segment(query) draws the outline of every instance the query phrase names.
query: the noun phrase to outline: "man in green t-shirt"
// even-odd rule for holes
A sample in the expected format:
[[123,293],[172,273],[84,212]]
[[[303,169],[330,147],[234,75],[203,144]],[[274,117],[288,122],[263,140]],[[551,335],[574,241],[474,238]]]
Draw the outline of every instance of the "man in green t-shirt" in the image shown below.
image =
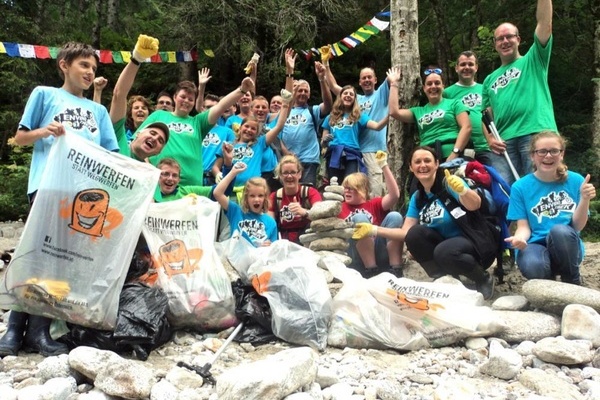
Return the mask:
[[459,56],[455,68],[459,81],[443,90],[443,97],[457,100],[469,109],[469,116],[472,128],[471,135],[471,139],[475,153],[475,159],[485,165],[491,165],[491,160],[490,149],[482,130],[482,114],[481,110],[483,85],[476,82],[476,76],[478,69],[478,61],[474,52],[470,51],[463,51]]
[[532,171],[529,149],[532,135],[542,131],[558,131],[554,117],[552,101],[547,81],[552,42],[552,0],[538,0],[536,14],[537,24],[534,36],[534,43],[524,56],[520,54],[519,47],[521,40],[517,27],[510,23],[503,23],[496,28],[494,35],[495,50],[499,53],[502,65],[488,76],[483,83],[482,110],[489,109],[493,112],[495,124],[502,140],[495,140],[491,135],[485,134],[492,152],[492,164],[509,184],[516,181],[502,152],[507,152],[518,174],[522,176]]

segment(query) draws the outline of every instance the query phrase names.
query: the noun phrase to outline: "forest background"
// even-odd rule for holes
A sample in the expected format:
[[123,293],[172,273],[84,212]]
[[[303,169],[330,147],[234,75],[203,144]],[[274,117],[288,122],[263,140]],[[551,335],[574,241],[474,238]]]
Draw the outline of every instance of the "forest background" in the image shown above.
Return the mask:
[[[457,81],[454,63],[460,51],[474,50],[479,58],[478,82],[501,64],[492,42],[493,31],[499,23],[509,21],[518,26],[522,40],[521,54],[533,44],[536,0],[401,0],[364,2],[360,0],[214,0],[210,2],[195,0],[0,0],[0,41],[58,47],[68,41],[82,41],[104,50],[132,50],[140,32],[159,38],[161,51],[198,51],[199,59],[193,62],[143,64],[131,93],[154,99],[161,90],[172,91],[179,80],[187,79],[197,82],[198,68],[210,67],[212,77],[207,87],[207,92],[223,95],[237,87],[245,75],[243,70],[254,51],[261,55],[258,72],[257,93],[269,98],[280,90],[286,80],[282,54],[289,46],[298,52],[337,42],[357,30],[381,11],[391,11],[391,29],[382,32],[331,61],[331,67],[339,83],[357,85],[359,70],[367,65],[375,69],[380,84],[391,65],[399,65],[413,74],[415,78],[402,86],[401,106],[406,107],[423,101],[419,74],[426,66],[437,65],[443,69],[447,87]],[[596,0],[555,0],[553,20],[554,44],[550,64],[549,83],[559,130],[569,141],[565,159],[570,169],[585,174],[590,173],[597,188],[600,180],[600,2]],[[61,86],[55,60],[20,58],[0,54],[0,212],[0,221],[25,219],[28,211],[26,192],[31,147],[18,148],[10,145],[29,94],[38,85]],[[388,145],[397,179],[402,186],[406,180],[407,166],[403,161],[414,146],[417,133],[413,126],[390,125]],[[111,90],[125,64],[100,64],[97,75],[107,77],[110,84],[103,97],[103,104],[110,104]],[[600,201],[595,201],[584,234],[586,240],[600,240]],[[300,53],[297,65],[297,77],[306,78],[314,89],[319,87],[314,70],[314,57],[309,61]],[[405,35],[412,38],[413,45],[398,51]],[[320,94],[313,89],[313,102],[320,101]],[[205,49],[211,49],[215,57],[206,56]]]

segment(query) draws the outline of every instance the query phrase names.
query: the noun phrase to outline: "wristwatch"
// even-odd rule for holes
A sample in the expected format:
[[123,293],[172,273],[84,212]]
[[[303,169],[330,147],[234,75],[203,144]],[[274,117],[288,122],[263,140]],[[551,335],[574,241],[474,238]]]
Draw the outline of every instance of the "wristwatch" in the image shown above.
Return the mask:
[[460,155],[461,151],[459,148],[455,147],[456,148],[453,148],[452,152],[458,155],[459,153]]

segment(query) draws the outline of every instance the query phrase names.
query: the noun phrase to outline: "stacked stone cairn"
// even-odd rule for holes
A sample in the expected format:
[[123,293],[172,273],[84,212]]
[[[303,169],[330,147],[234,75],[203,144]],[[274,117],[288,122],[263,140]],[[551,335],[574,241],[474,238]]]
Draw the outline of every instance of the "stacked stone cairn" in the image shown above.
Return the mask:
[[348,242],[353,233],[352,223],[344,221],[343,219],[338,218],[344,198],[344,188],[338,184],[336,176],[330,180],[330,185],[326,187],[323,196],[324,201],[314,204],[308,212],[311,221],[310,228],[299,239],[302,244],[317,253],[323,258],[327,256],[333,256],[337,258],[346,265],[350,265],[352,260],[347,254]]

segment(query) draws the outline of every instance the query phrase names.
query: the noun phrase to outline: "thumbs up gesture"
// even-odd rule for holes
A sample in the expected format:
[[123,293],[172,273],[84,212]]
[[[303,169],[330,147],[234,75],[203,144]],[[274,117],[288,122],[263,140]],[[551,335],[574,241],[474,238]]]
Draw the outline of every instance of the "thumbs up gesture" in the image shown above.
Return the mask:
[[450,174],[450,172],[446,169],[444,170],[446,181],[449,187],[460,196],[462,196],[467,193],[468,189],[463,180],[459,177],[455,175]]
[[288,205],[289,210],[295,215],[298,215],[302,217],[306,216],[309,213],[305,209],[301,207],[296,196],[294,196],[292,200]]
[[580,191],[582,199],[590,200],[596,197],[596,191],[594,186],[590,182],[591,177],[588,173],[580,189]]

